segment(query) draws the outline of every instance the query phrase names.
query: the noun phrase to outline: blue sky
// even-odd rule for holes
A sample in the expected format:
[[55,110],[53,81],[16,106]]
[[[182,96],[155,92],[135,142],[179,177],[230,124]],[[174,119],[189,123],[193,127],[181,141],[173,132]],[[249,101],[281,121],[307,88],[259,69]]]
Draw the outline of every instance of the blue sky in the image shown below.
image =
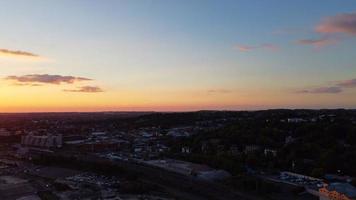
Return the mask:
[[[356,78],[355,55],[355,36],[353,32],[354,20],[345,32],[330,28],[331,32],[319,32],[315,28],[330,17],[349,14],[352,21],[356,11],[356,2],[351,0],[287,1],[232,1],[154,1],[24,1],[0,1],[0,49],[30,52],[44,59],[34,61],[27,59],[0,57],[0,76],[5,78],[2,88],[3,98],[10,99],[16,96],[23,97],[23,87],[35,94],[43,94],[43,97],[55,96],[59,99],[68,96],[64,106],[58,101],[46,106],[45,110],[61,110],[146,109],[154,110],[167,109],[243,109],[289,107],[355,107],[356,97],[353,87],[341,88],[336,91],[325,87],[339,87],[338,82],[350,81]],[[41,74],[86,77],[94,80],[88,86],[101,87],[100,92],[74,93],[63,92],[63,87],[83,87],[84,85],[61,84],[57,86],[45,83],[43,87],[13,86],[6,77],[11,76],[23,76],[32,74]],[[99,103],[89,102],[82,108],[69,99],[85,100],[89,97],[98,98]],[[15,105],[11,105],[12,110],[31,110],[33,105],[26,102],[19,102]],[[50,86],[52,93],[44,90]],[[4,103],[3,108],[10,106]],[[36,109],[42,105],[35,105]]]

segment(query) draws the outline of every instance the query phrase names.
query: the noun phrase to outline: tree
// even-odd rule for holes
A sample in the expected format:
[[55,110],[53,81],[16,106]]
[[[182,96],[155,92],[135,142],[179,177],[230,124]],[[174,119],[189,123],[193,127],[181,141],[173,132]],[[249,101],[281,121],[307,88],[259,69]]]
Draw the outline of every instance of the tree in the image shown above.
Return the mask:
[[324,176],[324,169],[322,168],[314,168],[311,173],[311,176],[314,177],[320,178]]

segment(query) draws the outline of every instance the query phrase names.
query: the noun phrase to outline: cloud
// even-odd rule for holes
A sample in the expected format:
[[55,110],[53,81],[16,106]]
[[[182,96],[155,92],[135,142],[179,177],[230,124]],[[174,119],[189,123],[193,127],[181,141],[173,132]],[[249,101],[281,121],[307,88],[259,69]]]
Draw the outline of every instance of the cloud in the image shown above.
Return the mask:
[[316,88],[300,90],[296,91],[298,93],[309,93],[313,94],[328,93],[332,94],[344,92],[342,91],[346,88],[356,88],[356,78],[354,79],[352,79],[339,81],[335,83],[331,86],[324,86]]
[[242,45],[235,45],[235,47],[234,48],[242,52],[247,52],[258,49],[265,49],[274,51],[279,50],[279,47],[277,45],[269,43],[265,43],[267,44],[256,45],[258,46]]
[[94,86],[81,86],[83,87],[79,87],[78,89],[67,90],[63,90],[63,91],[68,92],[77,92],[90,93],[94,93],[103,92],[103,91],[100,87]]
[[343,91],[341,87],[333,86],[329,87],[322,87],[310,89],[302,90],[297,91],[297,93],[303,93],[320,94],[327,93],[331,94],[340,93]]
[[262,48],[271,50],[275,51],[280,49],[279,48],[277,45],[269,43],[265,44],[264,44],[260,46]]
[[237,45],[234,47],[240,51],[245,52],[250,51],[256,48],[256,47],[244,45]]
[[207,92],[212,94],[213,93],[231,93],[232,91],[231,90],[221,89],[210,89],[212,90],[208,90]]
[[29,57],[39,57],[39,55],[36,55],[36,54],[24,51],[14,50],[4,49],[0,49],[0,55],[10,56],[14,56]]
[[15,83],[11,85],[18,86],[42,86],[42,84],[32,83],[34,84],[24,83]]
[[315,30],[320,33],[345,33],[351,35],[356,36],[356,13],[354,12],[355,13],[350,13],[340,14],[338,15],[325,18],[321,23],[316,26]]
[[83,81],[89,81],[93,79],[91,79],[82,77],[66,76],[59,75],[39,74],[28,74],[30,75],[16,76],[9,76],[5,78],[6,80],[15,81],[16,83],[27,84],[31,85],[32,84],[36,83],[53,84],[58,84],[56,85],[63,83],[72,84],[76,82]]
[[311,45],[317,48],[319,48],[329,45],[336,44],[337,42],[337,40],[333,38],[322,38],[320,39],[306,39],[298,40],[297,43],[303,45]]
[[297,41],[298,44],[307,45],[311,45],[317,48],[319,48],[330,45],[333,45],[344,39],[342,36],[337,34],[338,33],[344,33],[351,36],[356,36],[356,14],[355,12],[353,13],[346,13],[333,16],[330,16],[323,19],[320,23],[315,26],[315,32],[320,34],[322,37],[319,39],[304,39]]
[[347,80],[341,81],[337,84],[339,87],[343,87],[348,88],[356,87],[356,79],[349,79],[351,80]]

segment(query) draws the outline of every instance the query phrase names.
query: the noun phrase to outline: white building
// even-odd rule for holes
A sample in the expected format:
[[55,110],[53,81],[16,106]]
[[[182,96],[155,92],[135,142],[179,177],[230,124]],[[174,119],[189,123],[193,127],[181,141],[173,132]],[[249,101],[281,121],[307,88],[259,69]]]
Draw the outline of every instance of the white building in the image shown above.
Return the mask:
[[24,147],[25,146],[42,147],[51,148],[55,147],[58,148],[62,147],[63,142],[62,135],[50,135],[52,134],[37,136],[30,134],[29,135],[23,136],[21,138],[21,143]]

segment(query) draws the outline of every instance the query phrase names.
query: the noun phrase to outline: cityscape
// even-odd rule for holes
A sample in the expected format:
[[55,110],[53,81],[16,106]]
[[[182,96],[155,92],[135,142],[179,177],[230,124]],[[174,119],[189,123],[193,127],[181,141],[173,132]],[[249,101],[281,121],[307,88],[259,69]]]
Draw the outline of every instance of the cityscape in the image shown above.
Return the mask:
[[356,0],[287,0],[283,1],[233,0],[108,0],[104,1],[94,0],[1,0],[0,6],[0,200],[356,200]]
[[277,110],[255,111],[209,111],[164,113],[148,112],[49,113],[11,114],[0,114],[1,159],[0,194],[1,199],[267,199],[354,199],[356,194],[355,183],[356,170],[355,151],[356,110],[338,110]]

